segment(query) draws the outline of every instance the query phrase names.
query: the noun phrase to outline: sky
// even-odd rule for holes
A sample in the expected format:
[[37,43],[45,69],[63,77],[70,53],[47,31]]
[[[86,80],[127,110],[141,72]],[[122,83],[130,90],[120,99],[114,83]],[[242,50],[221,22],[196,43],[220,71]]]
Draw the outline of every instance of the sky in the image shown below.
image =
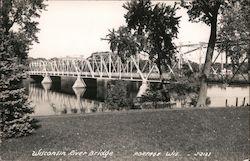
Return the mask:
[[[108,34],[108,30],[113,28],[117,29],[120,25],[125,25],[125,20],[124,15],[126,11],[122,6],[125,1],[77,1],[56,1],[47,1],[47,11],[43,11],[39,20],[39,26],[40,30],[37,35],[40,43],[35,43],[32,47],[29,56],[36,58],[54,58],[52,57],[81,56],[88,57],[94,52],[110,51],[108,41],[100,40]],[[177,11],[177,16],[182,16],[180,22],[180,27],[178,37],[175,41],[177,45],[181,43],[183,44],[204,42],[208,42],[210,31],[208,26],[203,23],[192,23],[188,21],[188,16],[185,9],[181,9]],[[173,2],[169,2],[159,1],[162,3],[173,4]]]

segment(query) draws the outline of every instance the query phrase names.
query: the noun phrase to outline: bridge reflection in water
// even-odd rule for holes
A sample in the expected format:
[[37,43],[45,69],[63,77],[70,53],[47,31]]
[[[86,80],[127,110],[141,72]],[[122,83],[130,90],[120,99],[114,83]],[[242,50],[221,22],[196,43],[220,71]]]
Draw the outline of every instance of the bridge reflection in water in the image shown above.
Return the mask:
[[38,86],[34,83],[30,83],[29,86],[29,100],[32,100],[32,104],[35,105],[35,112],[33,115],[39,116],[40,115],[54,115],[78,113],[102,112],[105,110],[105,106],[103,102],[82,98],[83,95],[86,89],[84,88],[73,88],[75,95],[65,94],[66,93],[61,93],[51,90],[50,89],[52,85],[51,83],[49,84],[42,84],[42,88]]
[[[105,91],[107,90],[105,87],[106,82],[100,82],[97,90],[90,88],[74,88],[72,89],[70,83],[68,89],[66,84],[57,88],[55,84],[48,83],[44,84],[38,83],[33,83],[29,82],[26,86],[29,92],[29,99],[35,107],[35,112],[33,115],[37,116],[58,115],[64,114],[83,113],[100,112],[109,111],[106,107],[104,102],[96,101],[97,100],[103,101],[105,97]],[[234,85],[226,87],[226,88],[221,85],[212,84],[208,86],[208,96],[211,102],[210,107],[225,107],[226,99],[228,106],[236,106],[236,100],[238,100],[238,106],[240,106],[244,103],[249,105],[250,95],[249,96],[250,89],[250,85]],[[137,93],[139,89],[140,84],[136,83],[131,83],[129,89],[130,97],[135,98]],[[181,102],[177,100],[177,107],[174,108],[182,108]]]

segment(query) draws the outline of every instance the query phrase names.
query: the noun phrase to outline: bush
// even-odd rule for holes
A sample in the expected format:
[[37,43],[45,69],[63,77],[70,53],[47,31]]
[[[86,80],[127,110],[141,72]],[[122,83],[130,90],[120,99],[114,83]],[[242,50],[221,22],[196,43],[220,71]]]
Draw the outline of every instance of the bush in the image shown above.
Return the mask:
[[160,101],[163,102],[169,102],[170,100],[169,92],[161,86],[163,85],[161,84],[152,84],[151,83],[150,88],[147,89],[145,94],[143,94],[140,100],[140,102],[155,102],[155,103]]
[[[4,90],[0,92],[0,105],[1,107],[0,112],[1,116],[0,125],[1,130],[0,135],[1,139],[7,138],[16,137],[26,136],[34,132],[35,129],[39,127],[37,124],[38,121],[30,117],[29,114],[33,113],[33,108],[28,101],[23,88],[20,89],[16,88],[9,89],[11,88]],[[7,87],[13,87],[12,83]],[[3,84],[3,82],[0,83],[1,84]]]
[[127,82],[118,80],[119,81],[112,81],[108,83],[107,92],[105,102],[110,110],[116,110],[129,109],[132,107],[133,103],[132,99],[130,98],[129,97],[128,88],[128,84]]
[[157,102],[165,103],[168,102],[170,106],[168,107],[172,107],[171,106],[170,100],[179,101],[185,106],[195,106],[197,102],[199,87],[198,80],[197,82],[198,76],[195,72],[195,74],[187,72],[185,76],[186,77],[179,77],[175,76],[175,78],[169,81],[171,82],[169,83],[154,84],[150,86],[150,87],[142,97],[140,100],[140,103],[149,102],[153,102],[153,104],[152,108],[157,108]]
[[29,116],[25,116],[23,117],[18,119],[14,119],[11,121],[5,122],[5,125],[3,127],[3,131],[1,132],[1,136],[2,138],[6,138],[17,137],[26,136],[34,132],[34,130],[41,126],[37,125],[38,120],[31,118]]

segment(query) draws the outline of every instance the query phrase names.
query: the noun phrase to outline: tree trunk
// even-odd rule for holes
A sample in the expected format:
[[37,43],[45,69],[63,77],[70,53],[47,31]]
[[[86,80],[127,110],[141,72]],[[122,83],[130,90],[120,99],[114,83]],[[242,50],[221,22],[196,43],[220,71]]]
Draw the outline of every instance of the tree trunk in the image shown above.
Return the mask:
[[248,45],[248,54],[247,52],[248,58],[248,81],[250,84],[250,47]]
[[205,62],[201,76],[200,84],[200,88],[199,95],[196,107],[204,107],[206,106],[207,90],[207,82],[206,82],[208,77],[210,73],[212,62],[213,54],[215,46],[216,40],[217,22],[217,16],[216,16],[212,19],[211,23],[210,32],[210,36],[208,46],[206,53],[206,57]]
[[159,70],[160,80],[161,83],[163,79],[163,77],[162,72],[163,74],[162,69],[162,65],[160,61],[161,61],[159,57],[159,53],[158,56],[158,58],[156,62],[157,66]]

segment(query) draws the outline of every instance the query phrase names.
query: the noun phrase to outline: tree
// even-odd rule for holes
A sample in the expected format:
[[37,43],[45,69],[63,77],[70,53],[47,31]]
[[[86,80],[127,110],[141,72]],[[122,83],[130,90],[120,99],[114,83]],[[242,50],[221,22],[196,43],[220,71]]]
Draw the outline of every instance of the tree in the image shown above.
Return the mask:
[[45,9],[46,5],[44,4],[43,0],[0,0],[0,62],[0,113],[1,117],[0,124],[0,138],[16,137],[23,136],[27,135],[33,132],[35,127],[37,127],[36,120],[32,119],[28,114],[32,113],[33,109],[29,103],[28,98],[22,85],[22,80],[26,70],[27,69],[26,64],[27,57],[30,47],[34,41],[38,43],[38,39],[36,35],[39,29],[37,28],[38,22],[36,21],[40,16],[41,11]]
[[139,44],[136,42],[137,36],[136,34],[132,34],[130,30],[125,26],[122,26],[116,31],[113,29],[108,32],[110,32],[107,36],[110,44],[110,48],[112,52],[116,51],[117,55],[121,58],[122,62],[123,62],[128,58],[133,55],[136,55],[139,49]]
[[200,107],[206,106],[207,90],[207,85],[206,81],[210,73],[212,62],[213,55],[215,47],[217,36],[217,26],[218,16],[220,12],[225,11],[223,10],[227,7],[227,3],[223,0],[208,0],[210,1],[202,0],[195,0],[191,2],[186,2],[182,0],[181,6],[189,10],[187,12],[188,14],[191,22],[199,22],[201,21],[205,23],[210,26],[210,35],[207,49],[206,54],[205,63],[202,72],[200,83],[200,87],[198,100],[196,106],[202,106]]
[[240,0],[234,3],[229,3],[229,6],[221,16],[219,23],[218,39],[220,43],[218,45],[221,50],[226,52],[227,57],[230,57],[233,64],[237,64],[239,67],[239,60],[243,58],[248,54],[248,71],[250,68],[250,45],[249,47],[250,41],[249,29],[250,27],[249,17],[250,11],[250,2],[247,0]]
[[177,8],[176,5],[172,7],[167,5],[163,3],[158,3],[155,5],[151,4],[150,0],[133,0],[126,3],[122,6],[128,11],[125,15],[127,26],[120,27],[117,31],[113,30],[106,36],[109,41],[111,50],[117,52],[120,57],[125,58],[132,55],[142,52],[148,53],[150,59],[154,61],[157,65],[159,69],[161,78],[162,80],[162,70],[167,69],[167,65],[170,65],[174,56],[176,52],[176,47],[174,43],[173,44],[173,39],[177,37],[179,20],[180,17],[176,17],[176,12]]

